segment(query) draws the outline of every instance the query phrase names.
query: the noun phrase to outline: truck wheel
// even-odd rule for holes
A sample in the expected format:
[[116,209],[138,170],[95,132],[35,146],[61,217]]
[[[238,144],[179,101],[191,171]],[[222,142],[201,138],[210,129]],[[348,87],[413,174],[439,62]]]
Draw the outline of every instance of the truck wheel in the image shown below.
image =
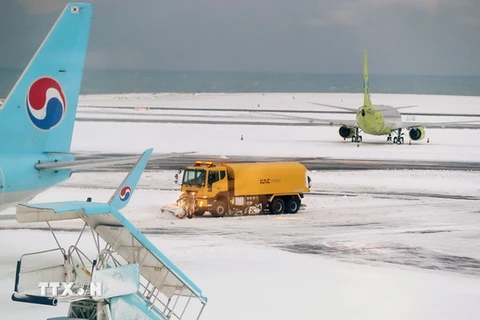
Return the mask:
[[198,210],[194,212],[194,215],[197,216],[203,216],[205,212],[204,210]]
[[222,201],[218,201],[214,203],[212,212],[211,212],[213,216],[218,217],[222,217],[226,215],[227,211],[227,205]]
[[270,213],[273,214],[279,214],[283,213],[285,209],[285,205],[283,200],[280,198],[276,198],[271,204],[270,209]]
[[299,211],[300,203],[297,199],[293,198],[287,202],[286,211],[287,213],[291,213],[294,214],[298,212]]

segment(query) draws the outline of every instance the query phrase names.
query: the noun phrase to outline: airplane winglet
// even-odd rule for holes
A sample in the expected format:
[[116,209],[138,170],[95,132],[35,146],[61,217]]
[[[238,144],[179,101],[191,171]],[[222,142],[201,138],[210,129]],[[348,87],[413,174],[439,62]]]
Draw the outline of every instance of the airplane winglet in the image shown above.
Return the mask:
[[128,203],[131,198],[141,176],[144,170],[153,151],[153,148],[146,150],[142,155],[137,162],[134,167],[120,185],[110,199],[108,203],[112,206],[118,210],[123,209]]

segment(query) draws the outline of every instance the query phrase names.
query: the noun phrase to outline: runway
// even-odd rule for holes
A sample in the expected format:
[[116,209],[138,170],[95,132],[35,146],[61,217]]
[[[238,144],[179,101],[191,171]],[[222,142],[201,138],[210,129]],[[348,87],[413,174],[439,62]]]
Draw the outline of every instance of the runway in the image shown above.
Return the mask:
[[[166,111],[191,111],[214,112],[237,112],[260,113],[288,113],[311,114],[355,114],[350,112],[331,110],[332,111],[318,110],[300,110],[296,109],[286,110],[262,109],[230,108],[199,108],[177,107],[150,106],[146,105],[144,107],[151,110]],[[122,107],[116,106],[87,105],[81,105],[83,107],[99,109],[128,110],[135,110],[139,108],[138,106],[126,106]],[[402,112],[402,115],[411,116],[446,116],[451,117],[453,113],[439,113],[411,112]],[[460,113],[455,113],[454,116],[459,117],[480,117],[480,114]]]
[[[204,120],[174,119],[137,119],[129,118],[119,119],[99,118],[78,116],[75,121],[82,122],[109,122],[132,123],[152,123],[165,124],[169,123],[178,124],[193,124],[216,125],[243,125],[247,126],[252,125],[252,121],[238,121],[216,120]],[[333,126],[328,123],[297,122],[277,122],[259,121],[255,121],[254,125],[271,126],[287,126],[318,127],[328,127]],[[455,128],[468,129],[480,129],[480,125],[472,124],[462,124],[462,126],[445,124],[441,127],[451,129]]]
[[[245,125],[277,126],[324,127],[332,126],[327,119],[294,116],[294,114],[350,115],[354,120],[354,114],[348,112],[338,111],[306,110],[284,110],[224,108],[152,107],[142,111],[130,111],[139,109],[137,107],[116,107],[88,106],[80,109],[75,121],[84,122],[114,122],[125,123],[192,124],[215,125]],[[405,116],[417,116],[462,118],[461,123],[447,122],[441,125],[435,124],[425,127],[432,128],[480,129],[480,114],[471,114],[463,113],[459,114],[435,113],[423,113],[401,113]],[[174,114],[168,113],[162,114],[157,111],[174,111],[179,112]],[[252,119],[250,115],[257,116],[262,116],[262,118]],[[471,118],[470,121],[475,123],[462,123],[468,121],[464,118]],[[239,120],[239,114],[247,118]],[[191,112],[196,112],[193,119]]]
[[[463,162],[433,161],[411,160],[362,160],[340,159],[326,158],[288,157],[230,156],[226,158],[212,155],[198,154],[180,156],[176,156],[166,159],[155,159],[155,155],[153,155],[147,166],[147,170],[182,170],[187,166],[192,165],[196,160],[209,161],[213,161],[216,163],[284,161],[293,161],[302,163],[310,170],[404,170],[402,169],[415,170],[461,170],[480,171],[480,163],[468,161]],[[109,153],[101,153],[93,155],[82,153],[78,153],[74,155],[78,160],[117,156],[119,157],[128,156],[134,156],[140,154],[128,153],[117,154]],[[131,165],[124,164],[111,167],[99,167],[94,169],[82,170],[83,172],[96,171],[130,171]]]

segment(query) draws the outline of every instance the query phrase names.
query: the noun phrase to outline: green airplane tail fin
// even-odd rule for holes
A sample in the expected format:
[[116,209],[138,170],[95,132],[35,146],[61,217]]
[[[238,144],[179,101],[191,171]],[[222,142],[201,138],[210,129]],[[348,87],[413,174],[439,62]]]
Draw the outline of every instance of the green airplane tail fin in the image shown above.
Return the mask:
[[367,51],[365,48],[364,50],[363,65],[364,69],[363,73],[364,81],[363,85],[364,87],[364,106],[371,106],[372,104],[370,98],[369,88],[368,73],[368,66],[367,55]]

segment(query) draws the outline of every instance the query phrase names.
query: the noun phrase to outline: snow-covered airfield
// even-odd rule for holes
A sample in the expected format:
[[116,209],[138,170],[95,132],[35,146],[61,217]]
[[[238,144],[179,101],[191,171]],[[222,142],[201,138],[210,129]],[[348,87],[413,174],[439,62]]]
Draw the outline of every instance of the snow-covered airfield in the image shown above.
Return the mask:
[[[174,184],[174,171],[146,171],[129,206],[122,212],[138,227],[201,288],[209,300],[201,319],[480,319],[480,173],[476,171],[417,171],[403,170],[369,171],[312,171],[313,192],[305,198],[306,209],[295,215],[230,217],[218,219],[208,217],[180,220],[159,210],[162,205],[173,202],[178,196],[178,185]],[[319,158],[362,159],[387,159],[477,162],[480,157],[479,130],[468,129],[426,129],[430,144],[425,140],[399,146],[385,142],[385,137],[364,136],[361,146],[340,139],[337,127],[303,125],[309,121],[287,116],[337,119],[354,115],[313,113],[328,109],[310,105],[308,101],[355,107],[363,100],[360,94],[341,94],[259,93],[255,94],[155,94],[82,97],[72,147],[74,152],[139,153],[152,146],[158,154],[173,151],[195,151],[202,155],[233,156],[293,156]],[[2,249],[0,264],[0,303],[3,319],[40,319],[64,314],[66,306],[50,307],[15,303],[10,300],[14,279],[15,263],[22,253],[55,247],[51,234],[40,230],[25,230],[27,226],[5,219],[1,221],[0,242]],[[463,114],[463,117],[410,115],[405,120],[430,122],[476,120],[480,119],[480,97],[392,95],[372,94],[373,102],[397,106],[419,104],[407,112]],[[107,201],[127,172],[76,173],[67,182],[38,196],[34,202],[86,199],[89,195],[96,201]],[[274,113],[179,110],[187,108],[286,110],[282,114]],[[69,229],[80,227],[80,222],[56,222],[55,227]],[[129,106],[150,107],[151,110],[113,109],[106,106]],[[286,113],[290,110],[306,110],[312,113]],[[152,109],[156,107],[178,107],[178,110]],[[73,235],[66,231],[61,236],[73,240]],[[207,122],[203,123],[165,123],[165,119],[172,122]],[[2,214],[12,214],[15,210],[8,210]],[[269,126],[263,122],[278,122]]]

